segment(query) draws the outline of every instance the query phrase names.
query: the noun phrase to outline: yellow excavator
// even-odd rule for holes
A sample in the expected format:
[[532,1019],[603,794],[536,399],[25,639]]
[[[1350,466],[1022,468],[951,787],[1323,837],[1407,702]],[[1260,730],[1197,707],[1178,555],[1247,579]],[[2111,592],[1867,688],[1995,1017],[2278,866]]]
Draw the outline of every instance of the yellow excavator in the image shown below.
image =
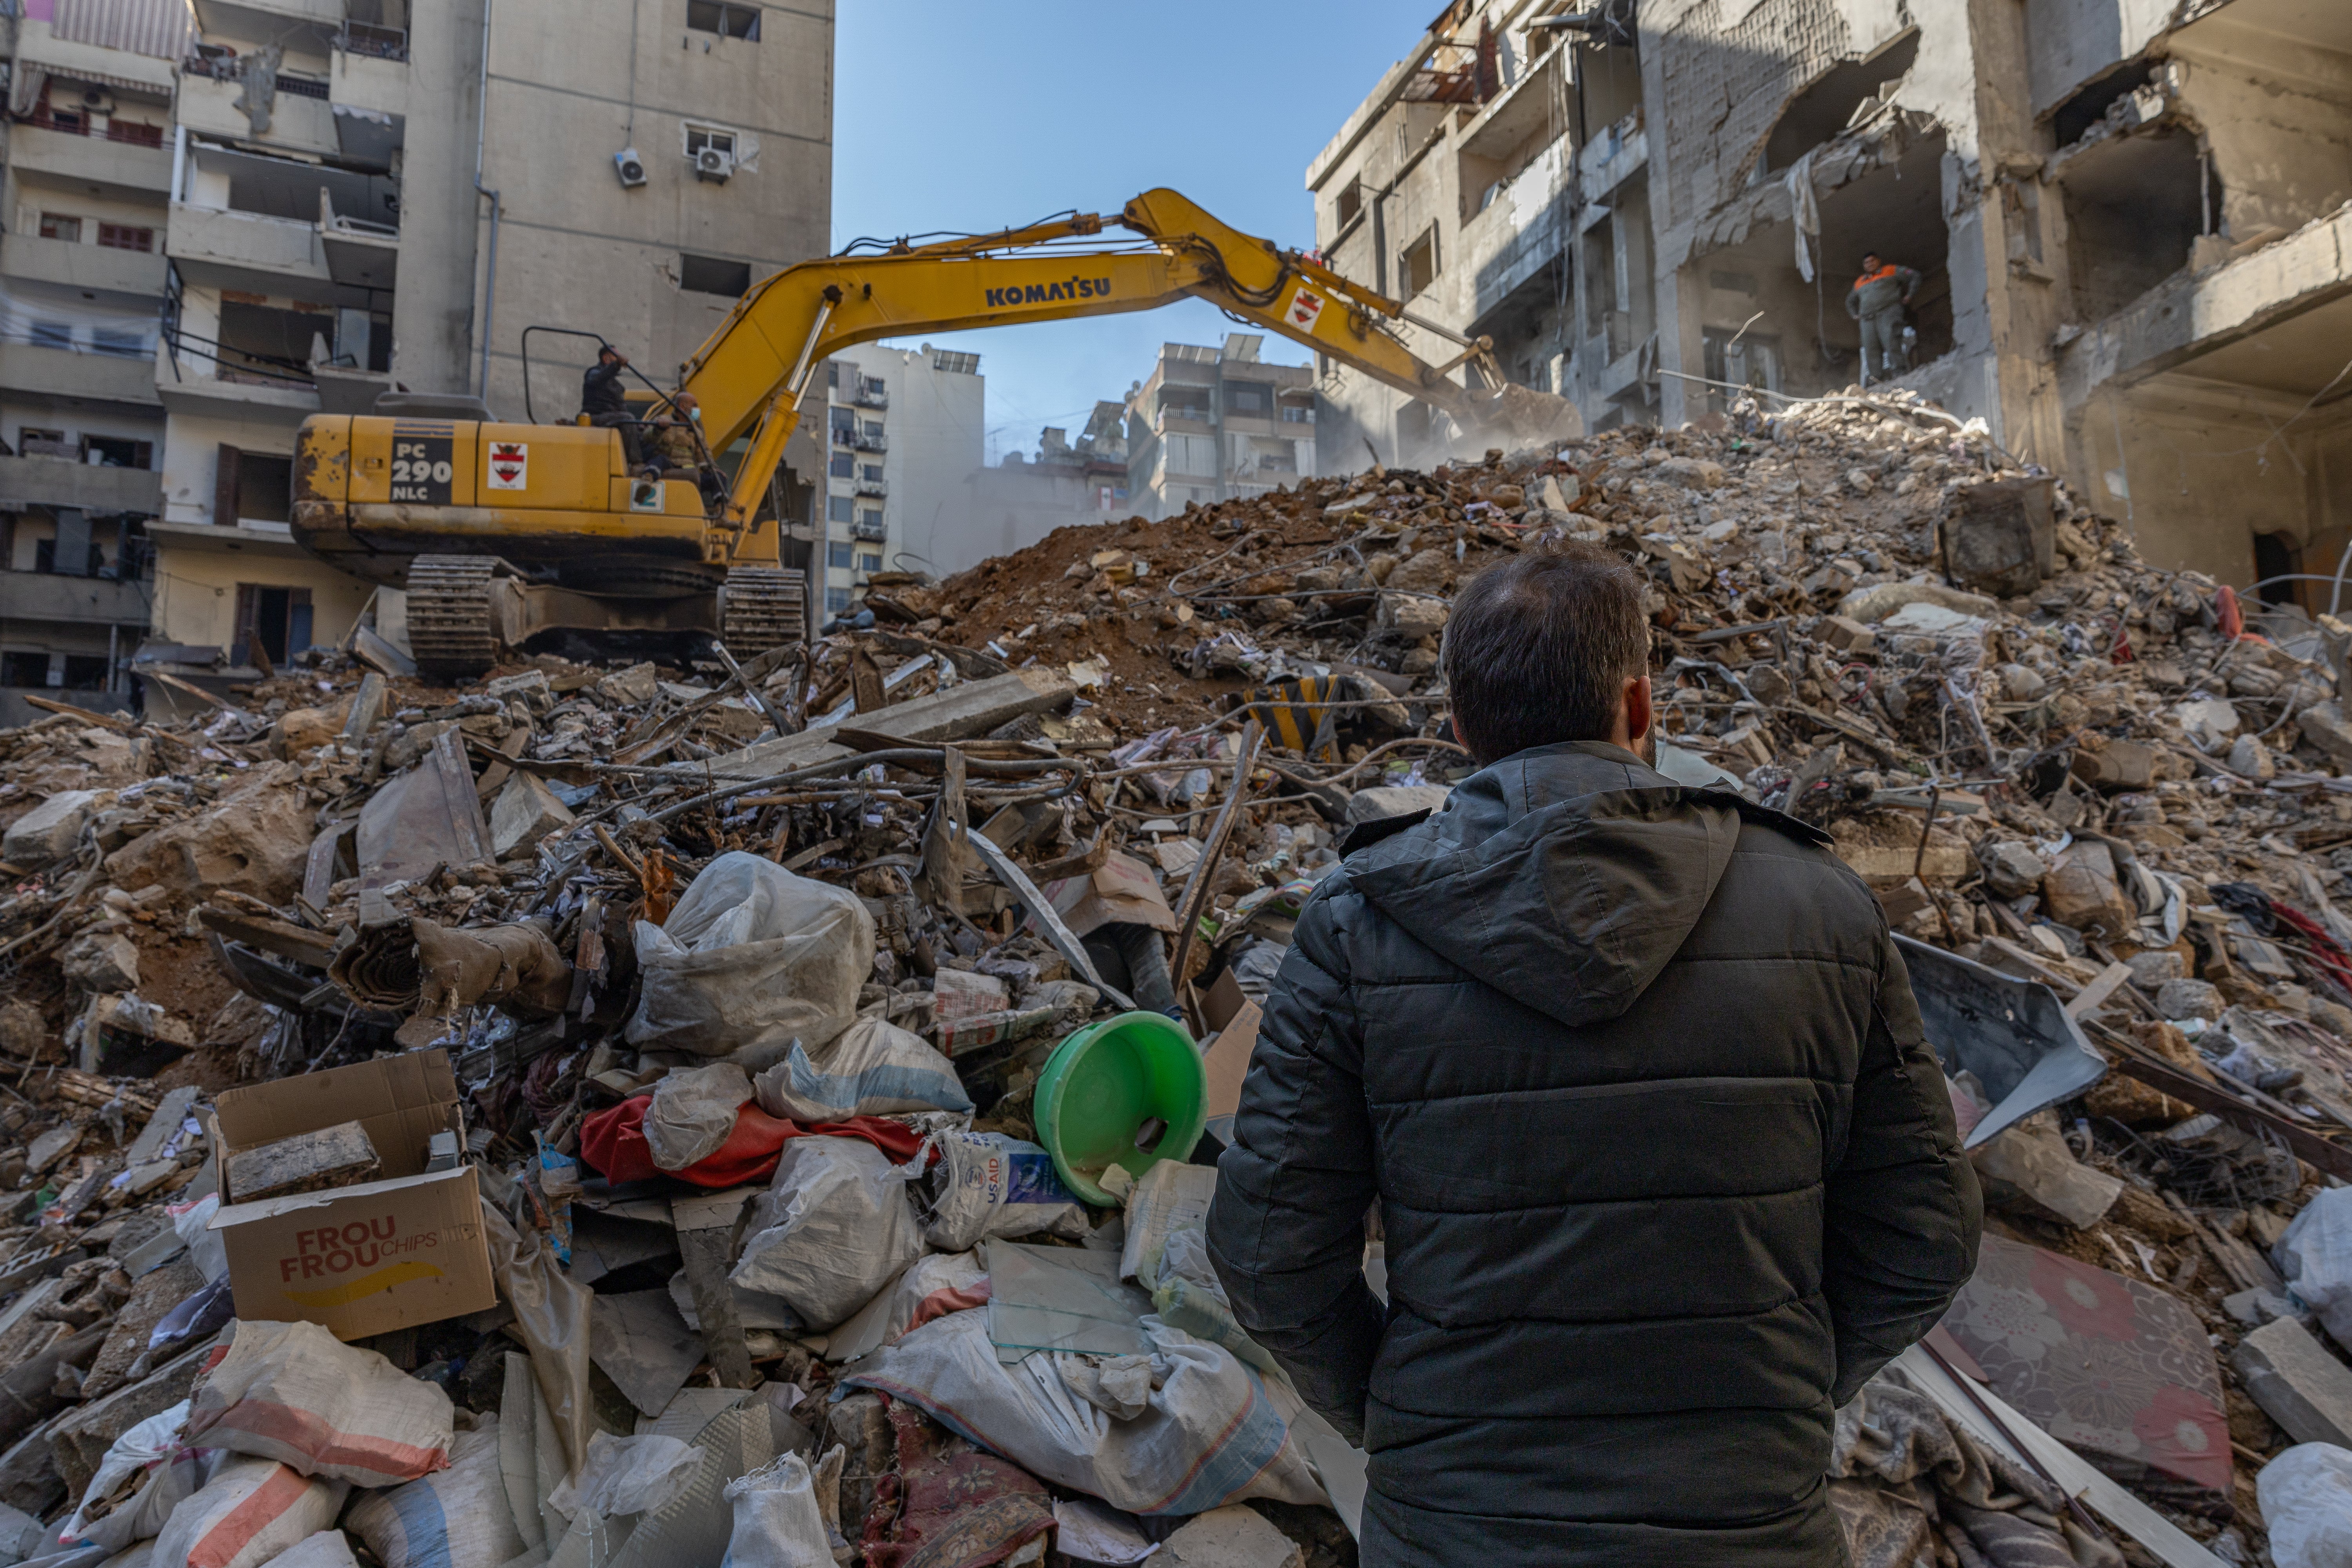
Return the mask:
[[[372,416],[311,416],[298,436],[292,533],[311,554],[365,580],[406,590],[408,636],[421,674],[447,680],[473,677],[542,632],[710,634],[743,659],[805,635],[806,575],[789,567],[772,489],[813,374],[837,350],[886,337],[1141,310],[1194,296],[1430,403],[1473,437],[1528,444],[1580,434],[1573,405],[1506,382],[1486,341],[1453,334],[1301,255],[1230,228],[1180,195],[1163,188],[1135,198],[1117,217],[1081,214],[997,234],[816,259],[757,283],[681,369],[677,391],[694,394],[708,453],[723,453],[747,440],[723,498],[685,479],[632,472],[617,428],[449,417],[448,400],[388,395]],[[1432,366],[1407,350],[1393,323],[1405,320],[1460,346],[1452,361]],[[1100,239],[1115,226],[1136,237]],[[1470,385],[1448,377],[1467,365]]]

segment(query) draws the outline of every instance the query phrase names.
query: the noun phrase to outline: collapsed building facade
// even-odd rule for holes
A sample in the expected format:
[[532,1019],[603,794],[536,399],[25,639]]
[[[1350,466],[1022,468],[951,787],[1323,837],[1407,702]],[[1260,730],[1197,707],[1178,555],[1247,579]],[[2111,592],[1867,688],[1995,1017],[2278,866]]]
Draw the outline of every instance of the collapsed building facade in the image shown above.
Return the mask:
[[[1907,318],[1917,340],[1903,384],[1987,429],[2013,456],[2063,475],[2126,522],[2152,563],[2212,575],[2325,609],[2348,538],[2343,395],[2351,386],[2352,13],[2284,0],[1980,0],[1929,7],[1877,0],[1618,0],[1572,11],[1551,0],[1455,0],[1308,167],[1321,253],[1336,269],[1404,301],[1417,345],[1485,335],[1508,378],[1574,398],[1593,427],[1702,420],[1744,395],[1819,396],[1860,381],[1859,332],[1844,301],[1867,251],[1921,274]],[[1398,394],[1327,371],[1319,383],[1322,448],[1343,465],[1373,448],[1397,463],[1436,460],[1446,435]]]

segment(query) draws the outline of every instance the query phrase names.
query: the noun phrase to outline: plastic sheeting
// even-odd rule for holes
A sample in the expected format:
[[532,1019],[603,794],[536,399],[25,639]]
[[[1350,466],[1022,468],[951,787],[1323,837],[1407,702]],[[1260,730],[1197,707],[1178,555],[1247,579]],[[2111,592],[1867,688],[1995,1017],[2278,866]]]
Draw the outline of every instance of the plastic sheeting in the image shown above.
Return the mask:
[[794,1037],[812,1047],[831,1042],[856,1020],[859,993],[872,967],[874,923],[860,900],[849,890],[796,876],[766,858],[737,850],[717,857],[694,879],[662,926],[641,921],[635,928],[635,951],[644,975],[639,1005],[626,1028],[627,1040],[641,1048],[682,1050],[704,1057],[729,1057],[752,1068],[764,1068],[783,1058]]

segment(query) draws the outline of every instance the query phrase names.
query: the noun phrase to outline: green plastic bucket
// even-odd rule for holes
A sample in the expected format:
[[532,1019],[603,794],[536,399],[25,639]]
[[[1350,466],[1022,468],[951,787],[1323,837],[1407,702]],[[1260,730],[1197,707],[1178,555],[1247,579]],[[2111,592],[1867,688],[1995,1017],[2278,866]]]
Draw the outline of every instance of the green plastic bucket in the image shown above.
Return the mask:
[[[1118,1207],[1118,1201],[1098,1184],[1102,1172],[1116,1163],[1138,1177],[1159,1161],[1188,1159],[1203,1131],[1206,1118],[1206,1079],[1200,1053],[1182,1026],[1161,1014],[1136,1011],[1088,1026],[1068,1036],[1053,1053],[1039,1078],[1034,1099],[1034,1116],[1039,1137],[1064,1181],[1088,1204]],[[1138,1137],[1154,1120],[1166,1123],[1164,1131],[1139,1147]]]

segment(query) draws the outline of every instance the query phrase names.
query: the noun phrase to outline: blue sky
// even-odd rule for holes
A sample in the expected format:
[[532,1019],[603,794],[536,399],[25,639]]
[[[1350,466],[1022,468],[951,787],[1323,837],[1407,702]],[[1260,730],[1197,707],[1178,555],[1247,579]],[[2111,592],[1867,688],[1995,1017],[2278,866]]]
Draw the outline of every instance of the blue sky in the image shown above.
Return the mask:
[[[1313,245],[1312,208],[1302,181],[1307,163],[1440,9],[1440,0],[1193,0],[1181,6],[1037,0],[983,5],[970,0],[840,0],[836,7],[834,242],[933,230],[985,231],[1024,224],[1071,208],[1113,213],[1143,189],[1171,185],[1239,228],[1301,249]],[[1215,343],[1234,326],[1210,306],[1190,301],[1162,310],[1086,321],[930,336],[925,341],[982,353],[987,396],[988,460],[1035,447],[1042,426],[1082,426],[1096,399],[1122,397],[1164,341]],[[1265,358],[1302,364],[1308,355],[1269,335]]]

